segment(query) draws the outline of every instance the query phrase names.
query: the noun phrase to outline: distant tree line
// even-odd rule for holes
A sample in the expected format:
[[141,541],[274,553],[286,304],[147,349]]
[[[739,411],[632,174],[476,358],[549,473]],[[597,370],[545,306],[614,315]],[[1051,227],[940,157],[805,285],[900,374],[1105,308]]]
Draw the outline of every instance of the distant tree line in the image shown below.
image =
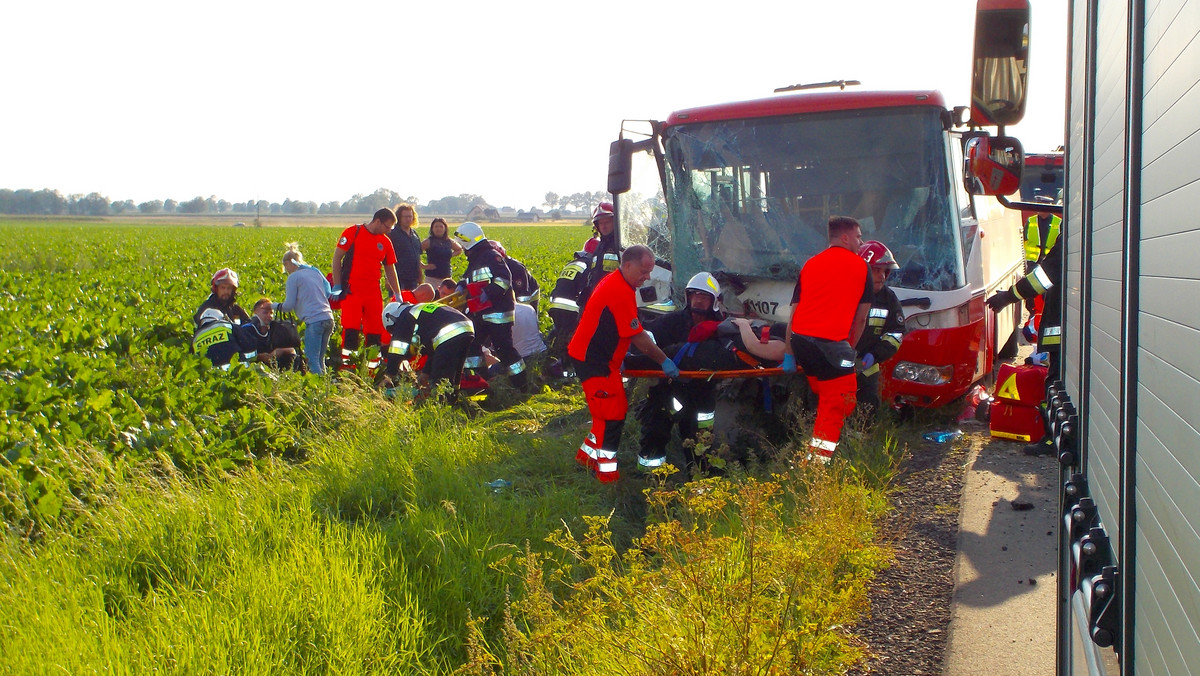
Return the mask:
[[[465,214],[478,205],[489,205],[484,197],[474,194],[462,194],[434,200],[422,205],[416,197],[406,196],[383,187],[368,195],[357,194],[343,202],[334,201],[323,203],[286,199],[282,202],[254,201],[232,202],[212,196],[205,198],[201,196],[182,202],[171,199],[153,200],[137,203],[132,200],[114,201],[99,193],[61,195],[57,190],[0,189],[0,213],[19,215],[68,215],[101,216],[139,213],[144,214],[243,214],[306,215],[370,214],[381,208],[405,202],[417,205],[419,212],[441,214]],[[553,192],[546,193],[543,204],[551,211],[568,209],[589,210],[598,202],[610,199],[605,191],[575,193],[561,196]]]
[[581,192],[568,195],[560,195],[554,192],[546,192],[543,204],[550,210],[565,210],[569,208],[577,210],[591,210],[598,202],[611,201],[611,195],[605,191],[597,191],[593,192]]

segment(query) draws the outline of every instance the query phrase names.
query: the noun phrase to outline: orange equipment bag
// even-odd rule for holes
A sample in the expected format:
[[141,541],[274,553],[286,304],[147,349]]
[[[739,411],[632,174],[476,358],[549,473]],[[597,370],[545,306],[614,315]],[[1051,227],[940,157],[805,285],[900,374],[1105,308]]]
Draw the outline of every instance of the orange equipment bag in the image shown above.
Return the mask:
[[1041,404],[1045,395],[1045,382],[1048,370],[1045,366],[1031,365],[1018,365],[1002,364],[997,375],[994,396],[996,400],[1028,407],[1035,407]]

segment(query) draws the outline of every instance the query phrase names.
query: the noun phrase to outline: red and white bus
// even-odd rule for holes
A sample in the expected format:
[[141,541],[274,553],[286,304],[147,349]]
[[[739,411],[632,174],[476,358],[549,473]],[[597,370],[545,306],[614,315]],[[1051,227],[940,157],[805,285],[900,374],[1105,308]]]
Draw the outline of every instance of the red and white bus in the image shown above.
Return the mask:
[[[955,115],[937,91],[860,92],[852,89],[779,95],[764,99],[691,108],[672,113],[665,122],[627,123],[613,153],[630,156],[632,189],[623,193],[616,187],[622,244],[645,243],[671,265],[674,278],[687,279],[697,271],[712,271],[725,286],[723,304],[730,313],[786,322],[797,274],[804,262],[827,246],[826,224],[831,215],[854,216],[863,226],[863,238],[883,241],[893,252],[900,267],[888,280],[905,307],[907,334],[897,355],[884,366],[884,400],[927,407],[946,404],[991,370],[993,357],[1015,334],[1017,315],[986,313],[985,296],[1018,280],[1022,270],[1020,215],[989,198],[974,198],[964,190],[962,136],[973,132],[955,130]],[[621,143],[636,152],[623,153]]]

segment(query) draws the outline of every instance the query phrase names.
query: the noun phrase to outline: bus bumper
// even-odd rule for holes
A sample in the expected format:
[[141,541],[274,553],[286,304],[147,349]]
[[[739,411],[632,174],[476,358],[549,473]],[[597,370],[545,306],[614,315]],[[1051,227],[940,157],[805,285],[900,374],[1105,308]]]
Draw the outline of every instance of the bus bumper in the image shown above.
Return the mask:
[[896,355],[885,363],[881,378],[882,398],[884,402],[925,407],[936,407],[944,405],[965,394],[973,383],[990,368],[983,319],[964,326],[951,328],[914,330],[906,334]]

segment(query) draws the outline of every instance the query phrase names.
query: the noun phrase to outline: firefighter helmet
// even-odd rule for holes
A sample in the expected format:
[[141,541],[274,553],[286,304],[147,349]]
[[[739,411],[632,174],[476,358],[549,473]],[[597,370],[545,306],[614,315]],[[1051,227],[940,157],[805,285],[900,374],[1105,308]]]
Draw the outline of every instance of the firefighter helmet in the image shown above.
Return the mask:
[[592,253],[596,250],[600,243],[600,240],[594,237],[588,239],[584,246],[583,253],[590,255]]
[[218,285],[224,283],[230,283],[236,290],[239,285],[239,280],[236,272],[229,268],[222,268],[215,273],[211,279],[210,286],[214,294]]
[[481,227],[477,223],[468,221],[461,224],[455,230],[454,236],[463,242],[464,248],[469,250],[482,241],[486,239]]
[[601,218],[605,216],[613,217],[614,213],[614,208],[612,203],[608,202],[600,202],[595,207],[592,214],[592,223],[594,224]]
[[899,268],[891,251],[883,243],[873,240],[864,243],[858,251],[858,255],[872,267],[885,267],[889,270],[895,270]]
[[201,326],[218,321],[225,321],[225,315],[219,310],[215,308],[207,308],[200,314],[198,324]]
[[398,322],[403,313],[409,310],[412,306],[411,304],[402,302],[391,302],[385,306],[382,312],[382,322],[386,330],[390,333],[396,322]]
[[708,293],[713,297],[715,301],[719,299],[721,292],[720,285],[713,275],[707,272],[698,272],[689,280],[685,288],[686,291],[700,291]]
[[721,291],[720,285],[713,275],[707,272],[698,272],[689,280],[685,288],[685,296],[690,299],[691,295],[695,292],[702,292],[712,296],[711,312],[717,312]]

